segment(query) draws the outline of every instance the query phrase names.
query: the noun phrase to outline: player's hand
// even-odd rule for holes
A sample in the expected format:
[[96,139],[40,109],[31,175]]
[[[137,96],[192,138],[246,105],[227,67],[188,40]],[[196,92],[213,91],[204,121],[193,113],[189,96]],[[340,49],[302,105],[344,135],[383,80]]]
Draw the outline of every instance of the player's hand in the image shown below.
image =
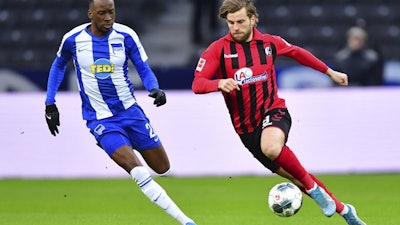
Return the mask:
[[218,89],[220,90],[228,93],[234,90],[240,91],[240,84],[238,82],[231,78],[227,78],[229,79],[221,79],[218,83]]
[[329,68],[327,72],[326,73],[332,80],[333,81],[339,85],[343,86],[347,86],[348,84],[348,78],[347,74],[333,70]]
[[59,133],[57,125],[58,126],[60,126],[59,116],[59,112],[56,105],[54,104],[49,104],[51,105],[46,105],[45,114],[46,121],[49,129],[52,135],[55,136]]
[[166,96],[164,91],[160,89],[152,89],[149,94],[148,96],[156,99],[154,100],[153,104],[156,105],[158,107],[165,104],[166,102]]

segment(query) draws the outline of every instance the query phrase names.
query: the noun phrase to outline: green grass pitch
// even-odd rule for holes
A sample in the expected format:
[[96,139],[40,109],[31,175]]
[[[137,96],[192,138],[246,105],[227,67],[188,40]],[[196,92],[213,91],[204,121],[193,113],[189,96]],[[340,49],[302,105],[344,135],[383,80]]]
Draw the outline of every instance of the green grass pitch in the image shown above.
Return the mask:
[[[134,182],[128,177],[124,179],[27,180],[21,179],[6,179],[0,180],[0,224],[9,225],[153,225],[159,224],[166,225],[174,225],[178,223],[149,201],[140,191]],[[346,224],[344,220],[337,214],[330,218],[326,218],[315,203],[308,197],[304,196],[303,205],[300,211],[295,216],[288,218],[281,218],[269,211],[267,204],[267,195],[270,188],[277,183],[285,180],[276,176],[239,176],[237,177],[197,177],[191,178],[161,177],[155,178],[186,214],[193,218],[200,225],[313,225],[317,224],[334,225]],[[398,213],[400,209],[400,174],[322,175],[318,176],[335,194],[341,200],[355,205],[361,218],[368,224],[391,225],[400,225],[400,217]]]

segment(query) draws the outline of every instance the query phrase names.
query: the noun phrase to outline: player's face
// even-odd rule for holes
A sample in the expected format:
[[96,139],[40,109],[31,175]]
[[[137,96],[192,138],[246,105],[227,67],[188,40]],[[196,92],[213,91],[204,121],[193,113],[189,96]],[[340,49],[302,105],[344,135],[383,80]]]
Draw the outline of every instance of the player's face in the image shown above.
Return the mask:
[[103,36],[107,34],[112,28],[115,18],[115,14],[114,1],[112,0],[94,0],[94,2],[90,5],[88,13],[88,16],[91,20],[92,26],[91,24],[90,30],[94,35],[99,36]]
[[250,41],[253,37],[253,28],[255,24],[255,16],[249,17],[247,14],[246,8],[243,8],[238,11],[233,13],[228,13],[226,19],[228,26],[230,32],[235,41],[240,42],[246,42]]

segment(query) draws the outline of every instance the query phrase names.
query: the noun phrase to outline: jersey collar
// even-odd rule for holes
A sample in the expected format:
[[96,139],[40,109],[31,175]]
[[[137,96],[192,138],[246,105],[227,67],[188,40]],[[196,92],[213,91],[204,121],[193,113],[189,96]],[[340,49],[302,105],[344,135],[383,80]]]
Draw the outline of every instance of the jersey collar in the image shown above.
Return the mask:
[[[251,41],[255,40],[259,40],[262,39],[262,34],[258,29],[254,28],[253,29],[253,39]],[[235,43],[235,41],[232,36],[230,32],[227,32],[229,33],[225,36],[225,40],[226,39],[230,41],[234,41]]]

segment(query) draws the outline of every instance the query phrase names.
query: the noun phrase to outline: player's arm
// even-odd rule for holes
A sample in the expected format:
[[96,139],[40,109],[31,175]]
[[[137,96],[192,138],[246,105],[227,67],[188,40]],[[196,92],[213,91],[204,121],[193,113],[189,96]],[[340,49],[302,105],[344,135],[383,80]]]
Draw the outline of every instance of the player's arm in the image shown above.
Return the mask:
[[206,56],[202,55],[197,64],[194,74],[194,78],[192,82],[192,89],[194,93],[198,94],[202,94],[219,91],[218,90],[218,86],[219,80],[217,79],[213,79],[215,75],[215,72],[217,69],[214,62],[212,60],[202,57]]
[[73,41],[65,36],[64,36],[56,55],[56,57],[53,62],[50,69],[48,78],[47,87],[47,94],[45,102],[46,105],[54,104],[55,102],[55,96],[64,77],[64,76],[68,62],[72,59],[72,43]]
[[159,87],[157,79],[154,73],[150,67],[148,63],[148,57],[139,39],[139,38],[135,32],[131,31],[130,35],[125,40],[125,46],[128,50],[129,57],[134,65],[137,72],[142,81],[145,88],[149,92],[153,89],[158,89]]
[[56,57],[51,66],[49,73],[47,85],[47,94],[45,102],[46,105],[55,104],[55,96],[61,84],[65,74],[66,68],[68,61],[60,57]]
[[343,86],[347,86],[348,84],[348,78],[347,74],[337,71],[334,70],[330,68],[327,69],[326,73],[332,80],[333,81],[339,85]]
[[149,65],[146,60],[146,62],[136,62],[135,66],[138,72],[139,76],[140,76],[145,88],[149,91],[149,95],[147,96],[154,98],[154,100],[153,104],[157,106],[157,107],[165,104],[167,100],[166,101],[166,96],[164,91],[160,89],[159,88],[158,82],[156,77],[154,73],[151,69]]
[[55,103],[55,96],[64,77],[65,71],[68,63],[72,57],[68,42],[63,41],[57,53],[57,56],[53,62],[50,69],[49,74],[47,86],[47,94],[45,102],[46,107],[45,108],[45,116],[48,127],[52,135],[55,136],[58,132],[58,126],[60,126],[59,115],[58,109]]
[[157,107],[166,104],[166,96],[164,91],[159,88],[158,81],[154,73],[148,63],[148,58],[146,53],[136,33],[133,33],[131,37],[127,39],[125,43],[129,50],[129,56],[135,67],[141,79],[146,90],[150,92],[148,96],[154,98],[154,103]]
[[150,67],[147,61],[146,62],[142,62],[136,61],[134,64],[139,76],[141,79],[146,90],[150,92],[151,90],[155,89],[159,89],[159,85],[156,77],[154,73]]
[[201,56],[196,67],[194,74],[194,78],[192,84],[192,89],[194,93],[199,94],[203,94],[223,90],[221,91],[229,92],[235,89],[240,90],[239,85],[237,82],[230,78],[226,79],[214,79],[219,67],[219,48],[215,47],[218,45],[214,42]]
[[274,43],[276,47],[277,51],[277,55],[283,55],[291,58],[303,65],[314,69],[329,76],[334,82],[340,85],[348,85],[347,75],[343,73],[334,70],[330,68],[323,62],[307,50],[298,46],[289,43],[280,37],[274,35]]

